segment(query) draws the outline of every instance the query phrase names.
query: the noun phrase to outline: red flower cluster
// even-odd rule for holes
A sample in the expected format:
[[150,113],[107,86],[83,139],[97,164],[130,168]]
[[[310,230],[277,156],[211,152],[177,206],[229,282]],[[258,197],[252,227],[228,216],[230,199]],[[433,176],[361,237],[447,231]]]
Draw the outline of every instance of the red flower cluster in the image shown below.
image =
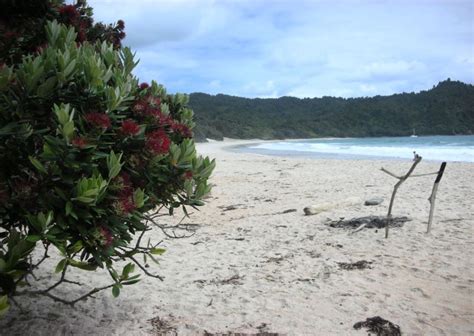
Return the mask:
[[135,210],[135,205],[132,197],[121,197],[118,201],[118,203],[116,207],[120,214],[128,214]]
[[61,20],[68,25],[73,25],[77,33],[77,41],[81,43],[87,39],[86,32],[91,26],[92,22],[90,19],[80,15],[82,14],[78,10],[78,5],[62,5],[58,11],[61,17]]
[[140,90],[144,90],[148,88],[149,88],[149,84],[145,82],[141,83],[139,86]]
[[3,38],[6,40],[12,40],[16,39],[19,35],[17,32],[11,31],[7,31],[3,34]]
[[192,132],[189,127],[183,124],[177,123],[172,123],[171,128],[173,131],[174,132],[180,135],[185,138],[191,138],[192,136]]
[[117,23],[117,28],[121,30],[123,30],[125,28],[125,24],[123,20],[118,20]]
[[132,109],[135,113],[139,115],[143,115],[146,114],[148,106],[147,105],[145,101],[139,100],[141,101],[137,101],[133,106]]
[[119,188],[119,199],[113,204],[118,213],[123,215],[131,213],[135,209],[135,205],[133,201],[133,195],[134,189],[130,177],[127,173],[123,172],[117,177]]
[[59,14],[70,21],[71,22],[75,20],[79,15],[79,14],[75,6],[73,5],[63,5],[63,6],[59,8]]
[[113,241],[113,236],[109,229],[106,228],[102,226],[99,230],[101,235],[103,239],[103,245],[106,247],[112,246],[111,245]]
[[164,127],[165,126],[172,126],[174,123],[174,121],[171,116],[162,114],[163,113],[160,113],[154,116],[158,126]]
[[184,178],[187,179],[192,179],[193,177],[193,172],[191,171],[186,171],[183,175]]
[[98,127],[105,129],[109,128],[111,126],[111,122],[109,116],[103,113],[95,112],[90,112],[92,113],[87,113],[84,117],[86,121],[95,126]]
[[[142,116],[150,116],[157,121],[157,126],[165,126],[170,125],[174,122],[171,117],[163,114],[161,111],[161,102],[160,98],[155,97],[151,96],[147,96],[142,99],[138,101],[133,105],[132,109],[137,115]],[[148,87],[148,84],[142,83],[140,86],[141,89]]]
[[82,149],[83,148],[87,145],[87,142],[85,138],[81,137],[77,137],[73,139],[72,140],[71,142],[73,146],[77,147]]
[[128,197],[133,195],[133,186],[129,175],[125,172],[121,172],[117,177],[117,182],[119,186],[119,195],[122,197]]
[[164,154],[168,152],[170,145],[171,142],[169,138],[166,134],[164,130],[157,130],[147,135],[146,143],[146,147],[152,152],[155,154]]
[[125,135],[130,136],[132,136],[136,135],[140,132],[140,128],[139,125],[134,122],[133,120],[129,119],[122,122],[121,132]]

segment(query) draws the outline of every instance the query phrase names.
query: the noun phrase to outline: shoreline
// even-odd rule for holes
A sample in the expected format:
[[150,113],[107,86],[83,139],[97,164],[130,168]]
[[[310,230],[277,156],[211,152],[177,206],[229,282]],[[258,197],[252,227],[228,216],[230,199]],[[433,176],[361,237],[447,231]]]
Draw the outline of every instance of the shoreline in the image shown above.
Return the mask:
[[[281,142],[299,142],[305,140],[331,140],[364,139],[366,138],[325,138],[303,139],[266,140],[258,139],[239,139],[225,138],[222,141],[207,139],[211,143],[223,143],[222,147],[231,152],[264,155],[283,158],[287,157],[334,160],[360,160],[395,161],[408,161],[413,158],[407,158],[395,156],[373,155],[354,154],[348,153],[324,152],[297,150],[287,150],[260,148],[250,148],[253,146],[264,144],[269,144]],[[466,160],[432,159],[423,157],[424,162],[440,163],[445,161],[448,163],[469,163],[474,164],[474,160],[470,161]],[[367,147],[368,151],[371,147]]]
[[[167,239],[158,231],[149,231],[149,237],[168,251],[160,258],[160,265],[150,264],[149,271],[164,276],[164,282],[144,276],[138,285],[124,287],[120,296],[114,299],[109,291],[99,293],[96,298],[79,303],[75,309],[42,297],[18,297],[27,313],[21,314],[15,306],[0,323],[0,330],[10,335],[35,335],[52,334],[85,335],[110,334],[149,335],[163,334],[194,335],[239,333],[250,334],[265,332],[289,335],[367,335],[366,329],[354,330],[353,324],[377,315],[400,326],[402,333],[408,335],[465,335],[473,332],[474,240],[472,228],[474,196],[466,181],[474,181],[472,163],[449,163],[439,188],[432,232],[425,234],[429,208],[428,198],[435,177],[412,178],[403,184],[395,202],[394,215],[412,218],[403,227],[390,229],[390,238],[384,239],[383,230],[365,229],[351,235],[347,230],[330,227],[327,221],[374,215],[385,215],[395,179],[379,171],[382,166],[396,173],[406,172],[410,162],[383,160],[335,160],[271,156],[228,151],[227,146],[237,142],[229,140],[225,142],[197,143],[198,153],[216,158],[217,167],[210,181],[214,186],[206,204],[182,223],[196,232],[192,237],[184,239]],[[85,283],[82,287],[69,283],[58,289],[57,294],[75,298],[92,285],[108,284],[109,278],[106,273],[78,271],[73,279]],[[48,276],[61,257],[53,256],[45,262],[45,271],[37,274],[45,287],[60,275]],[[436,170],[440,164],[422,161],[414,172],[420,174]],[[326,205],[326,210],[313,216],[304,216],[303,207],[318,205]],[[340,263],[353,263],[365,260],[370,263],[368,268],[348,270],[341,267]],[[364,207],[363,201],[373,197],[383,197],[383,204]],[[181,215],[161,219],[167,225],[181,221]]]

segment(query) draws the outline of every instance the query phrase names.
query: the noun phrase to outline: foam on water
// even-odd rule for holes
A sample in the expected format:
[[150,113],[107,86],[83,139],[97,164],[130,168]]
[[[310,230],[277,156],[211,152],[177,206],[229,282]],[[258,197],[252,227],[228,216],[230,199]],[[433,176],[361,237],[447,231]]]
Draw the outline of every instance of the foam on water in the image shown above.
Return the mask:
[[261,151],[273,154],[289,154],[297,152],[301,155],[308,154],[325,154],[332,157],[336,156],[342,158],[353,157],[371,157],[404,158],[409,159],[413,157],[414,150],[426,160],[474,162],[474,136],[428,136],[426,137],[361,138],[331,139],[321,139],[295,140],[262,143],[249,146],[248,148],[255,152]]

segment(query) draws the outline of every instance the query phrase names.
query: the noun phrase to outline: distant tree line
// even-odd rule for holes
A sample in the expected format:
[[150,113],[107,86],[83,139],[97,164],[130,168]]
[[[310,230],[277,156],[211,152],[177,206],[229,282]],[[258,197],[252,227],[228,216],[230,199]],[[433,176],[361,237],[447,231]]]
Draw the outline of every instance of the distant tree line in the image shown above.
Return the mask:
[[195,138],[202,141],[207,138],[220,139],[224,137],[241,138],[281,139],[286,138],[347,137],[408,136],[415,130],[418,135],[441,135],[474,134],[474,86],[457,81],[447,80],[441,82],[430,90],[417,93],[405,93],[388,96],[377,96],[369,98],[336,98],[332,97],[308,98],[283,97],[275,99],[245,98],[220,94],[212,95],[201,93],[191,93],[189,104],[194,111],[197,125],[195,129]]

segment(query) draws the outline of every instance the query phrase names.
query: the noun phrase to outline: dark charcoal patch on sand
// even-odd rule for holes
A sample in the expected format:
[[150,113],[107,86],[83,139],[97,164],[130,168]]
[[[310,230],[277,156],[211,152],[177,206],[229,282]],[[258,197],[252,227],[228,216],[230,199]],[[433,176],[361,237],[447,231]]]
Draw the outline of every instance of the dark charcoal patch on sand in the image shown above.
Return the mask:
[[[385,227],[387,223],[387,218],[384,216],[364,216],[366,217],[353,218],[349,220],[332,221],[328,223],[329,227],[348,229],[356,229],[365,223],[365,228],[375,228],[380,229]],[[404,223],[411,220],[410,218],[405,216],[401,217],[393,217],[390,223],[389,227],[403,227]]]
[[357,330],[363,328],[367,328],[368,333],[374,333],[378,336],[401,336],[401,332],[400,327],[387,320],[384,319],[379,316],[374,316],[376,317],[368,318],[364,321],[358,322],[354,324],[353,328]]
[[350,263],[338,262],[338,264],[340,268],[345,270],[362,269],[371,268],[372,261],[361,260],[353,263]]

